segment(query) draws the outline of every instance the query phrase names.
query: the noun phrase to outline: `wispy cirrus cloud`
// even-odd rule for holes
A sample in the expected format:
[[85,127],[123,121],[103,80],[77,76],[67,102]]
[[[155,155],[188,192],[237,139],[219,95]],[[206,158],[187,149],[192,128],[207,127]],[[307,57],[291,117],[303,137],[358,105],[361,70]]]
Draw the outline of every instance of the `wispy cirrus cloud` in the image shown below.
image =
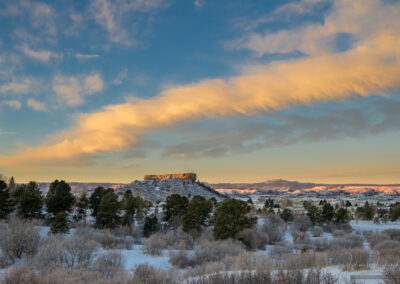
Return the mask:
[[26,78],[24,79],[16,80],[9,82],[0,85],[0,94],[5,94],[9,93],[16,94],[26,94],[30,92],[34,84],[33,80],[31,79]]
[[36,111],[45,112],[47,111],[47,108],[45,104],[39,101],[32,98],[31,98],[27,100],[27,105],[31,108]]
[[17,110],[21,109],[21,105],[20,101],[16,100],[6,100],[2,102],[2,104],[7,105],[7,106],[16,110]]
[[49,50],[41,49],[32,49],[28,46],[26,45],[24,45],[18,48],[20,51],[30,58],[41,61],[42,62],[47,62],[53,59],[56,60],[62,60],[63,58],[63,54],[61,53],[56,53]]
[[146,1],[138,0],[119,0],[115,1],[105,0],[92,0],[90,6],[90,12],[99,26],[100,25],[107,32],[109,40],[113,42],[128,45],[134,45],[136,42],[132,35],[132,29],[127,29],[123,23],[123,21],[126,15],[136,13],[149,13],[169,7],[169,2],[164,0],[150,0]]
[[[308,56],[301,59],[282,61],[266,65],[246,66],[240,75],[225,79],[204,80],[196,83],[168,88],[158,96],[148,100],[132,99],[125,103],[107,106],[98,111],[79,115],[74,126],[55,135],[52,140],[38,147],[28,147],[21,149],[13,156],[1,156],[1,163],[17,165],[21,163],[44,164],[55,161],[63,161],[104,152],[130,148],[140,144],[144,136],[155,130],[164,129],[180,123],[196,121],[211,117],[252,116],[267,112],[280,110],[293,106],[336,101],[356,97],[365,97],[378,94],[385,95],[400,90],[400,51],[398,47],[400,36],[400,24],[395,20],[400,10],[400,4],[385,1],[369,0],[363,3],[363,10],[353,2],[339,0],[337,5],[328,13],[324,24],[317,23],[307,27],[311,31],[306,38],[313,47],[309,49]],[[343,52],[331,52],[318,42],[332,31],[349,31],[358,39],[354,46]],[[299,32],[296,28],[278,37],[271,37],[270,41],[274,48],[281,46],[283,42],[289,41],[294,32]],[[374,28],[369,24],[364,26],[360,24],[353,26],[354,22],[369,22],[370,10],[376,10],[375,21],[383,23]],[[336,15],[341,21],[328,21]],[[294,42],[305,43],[303,39],[296,38]],[[297,45],[291,43],[292,49]],[[71,92],[60,92],[64,95]],[[75,81],[67,80],[67,84]]]
[[86,76],[73,76],[67,77],[60,75],[55,76],[53,84],[53,90],[56,94],[58,99],[62,102],[66,103],[70,106],[75,106],[84,103],[84,97],[99,92],[103,90],[104,85],[101,75],[94,73]]

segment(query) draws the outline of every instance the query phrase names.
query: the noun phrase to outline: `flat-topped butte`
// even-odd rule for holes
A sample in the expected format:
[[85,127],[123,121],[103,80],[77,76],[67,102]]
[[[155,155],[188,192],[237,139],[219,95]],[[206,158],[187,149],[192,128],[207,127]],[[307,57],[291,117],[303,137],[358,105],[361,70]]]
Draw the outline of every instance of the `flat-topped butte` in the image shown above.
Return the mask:
[[173,179],[188,180],[193,182],[196,181],[197,177],[198,176],[194,173],[179,173],[177,174],[172,174],[154,175],[145,175],[144,178],[145,181],[161,180],[166,179]]

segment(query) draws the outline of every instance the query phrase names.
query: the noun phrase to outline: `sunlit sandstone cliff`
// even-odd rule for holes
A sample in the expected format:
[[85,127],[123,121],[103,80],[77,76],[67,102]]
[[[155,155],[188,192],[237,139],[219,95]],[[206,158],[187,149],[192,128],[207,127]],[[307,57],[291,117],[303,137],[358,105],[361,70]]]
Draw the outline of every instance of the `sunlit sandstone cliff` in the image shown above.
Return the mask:
[[158,180],[169,179],[173,179],[188,180],[193,182],[196,181],[197,177],[195,173],[180,173],[176,174],[172,174],[154,175],[145,175],[144,178],[145,181]]

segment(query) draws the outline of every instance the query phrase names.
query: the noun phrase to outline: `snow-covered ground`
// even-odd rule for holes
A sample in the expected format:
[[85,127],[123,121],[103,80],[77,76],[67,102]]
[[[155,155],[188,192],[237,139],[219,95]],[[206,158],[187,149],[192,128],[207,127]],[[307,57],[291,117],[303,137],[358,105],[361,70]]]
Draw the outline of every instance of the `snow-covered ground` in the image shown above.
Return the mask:
[[164,250],[161,256],[153,256],[146,254],[142,253],[142,245],[134,245],[131,250],[120,250],[125,259],[125,269],[130,270],[136,267],[137,265],[146,263],[150,265],[158,268],[163,270],[167,270],[172,267],[168,262],[169,258],[169,254],[167,250]]
[[400,229],[400,222],[392,222],[376,224],[371,221],[367,221],[361,220],[357,221],[353,220],[349,222],[355,232],[361,232],[369,230],[373,231],[377,231],[379,232],[388,229]]

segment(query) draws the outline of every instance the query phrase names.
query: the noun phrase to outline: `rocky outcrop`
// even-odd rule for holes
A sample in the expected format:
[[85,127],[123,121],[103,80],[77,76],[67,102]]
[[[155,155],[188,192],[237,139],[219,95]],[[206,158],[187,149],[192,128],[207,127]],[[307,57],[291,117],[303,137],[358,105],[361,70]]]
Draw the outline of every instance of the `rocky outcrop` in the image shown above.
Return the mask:
[[195,173],[181,173],[177,174],[172,174],[154,175],[145,175],[144,178],[145,181],[151,181],[169,179],[173,179],[186,180],[194,182],[196,181],[197,177]]

